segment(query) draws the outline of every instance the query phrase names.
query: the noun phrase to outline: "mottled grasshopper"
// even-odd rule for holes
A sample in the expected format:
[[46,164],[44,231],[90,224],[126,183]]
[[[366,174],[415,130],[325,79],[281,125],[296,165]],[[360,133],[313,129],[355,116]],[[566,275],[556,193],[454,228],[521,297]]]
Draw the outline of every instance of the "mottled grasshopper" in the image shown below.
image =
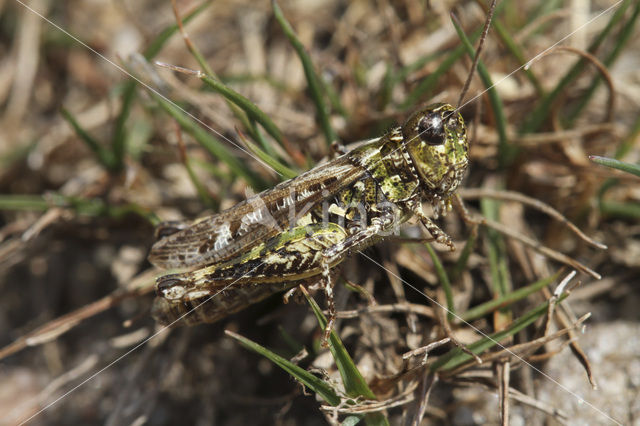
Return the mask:
[[334,322],[331,273],[349,254],[374,244],[414,215],[421,221],[437,242],[454,247],[450,239],[421,209],[424,202],[431,204],[437,214],[450,210],[450,198],[462,180],[467,167],[469,146],[464,122],[460,114],[449,104],[433,104],[413,114],[402,127],[395,128],[382,137],[262,193],[256,195],[219,214],[199,220],[181,229],[170,223],[159,228],[160,239],[153,245],[149,259],[154,265],[164,268],[192,267],[194,271],[160,277],[157,282],[157,297],[153,310],[154,317],[161,323],[170,323],[202,303],[208,297],[218,294],[184,320],[189,324],[216,321],[272,294],[298,285],[323,281],[331,314],[329,323]]
[[[151,313],[160,323],[170,324],[183,317],[186,324],[217,321],[275,293],[301,285],[321,284],[326,292],[330,316],[325,332],[325,342],[335,320],[333,297],[333,280],[341,264],[349,255],[372,245],[395,231],[399,225],[416,216],[437,242],[454,249],[451,239],[423,211],[423,203],[431,204],[435,217],[450,210],[452,196],[462,180],[469,162],[469,145],[464,121],[455,107],[439,102],[418,110],[400,127],[393,128],[386,134],[309,171],[250,198],[221,213],[186,224],[165,223],[157,229],[158,240],[151,249],[149,261],[160,268],[190,268],[192,271],[161,276],[156,283],[157,296]],[[485,35],[490,21],[490,15],[485,26]]]

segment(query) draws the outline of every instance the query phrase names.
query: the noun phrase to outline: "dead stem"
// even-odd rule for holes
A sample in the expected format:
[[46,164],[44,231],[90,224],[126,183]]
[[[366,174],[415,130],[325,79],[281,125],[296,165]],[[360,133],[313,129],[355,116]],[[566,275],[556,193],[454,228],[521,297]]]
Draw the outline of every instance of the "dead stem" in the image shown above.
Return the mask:
[[557,302],[559,298],[565,291],[565,289],[569,283],[576,275],[576,271],[571,271],[558,285],[554,291],[549,301],[547,312],[547,319],[545,327],[544,334],[545,335],[549,334],[551,326],[551,323]]
[[596,57],[590,53],[571,46],[562,46],[556,46],[536,58],[536,61],[541,59],[546,56],[560,52],[570,52],[581,56],[586,60],[593,64],[601,74],[606,83],[609,90],[609,96],[606,110],[607,112],[602,122],[604,123],[612,121],[615,101],[615,86],[612,77],[604,64]]
[[[543,132],[531,134],[518,135],[516,134],[510,135],[510,139],[514,144],[525,147],[538,148],[543,144],[547,144],[569,139],[580,138],[593,134],[608,132],[616,134],[616,125],[612,123],[606,122],[607,123],[587,124],[583,125],[578,128],[562,130],[558,130],[551,132]],[[497,137],[494,142],[497,143]]]
[[[95,354],[91,354],[78,365],[66,371],[62,374],[48,383],[48,385],[35,397],[20,404],[8,413],[3,413],[3,417],[8,420],[13,424],[23,425],[31,420],[32,416],[32,411],[25,410],[25,407],[33,406],[33,412],[38,410],[56,395],[63,392],[61,390],[68,384],[74,382],[92,372],[99,361],[99,357]],[[24,413],[22,418],[13,418],[12,412],[16,411]]]
[[412,426],[419,426],[429,406],[428,403],[430,394],[438,381],[438,374],[428,373],[423,376],[418,387],[415,392],[415,394],[421,396],[417,399],[418,403],[413,417]]
[[485,218],[485,226],[486,226],[514,239],[528,246],[534,250],[550,258],[579,270],[591,276],[596,279],[601,279],[601,275],[591,269],[578,261],[568,256],[547,247],[529,237],[517,232],[502,224]]
[[[568,418],[568,415],[562,411],[552,406],[545,402],[536,399],[523,393],[516,389],[511,387],[509,390],[509,398],[538,410],[552,417],[560,424],[565,425]],[[497,391],[495,383],[488,382],[485,377],[479,377],[471,375],[465,377],[465,381],[462,385],[466,387],[473,386],[480,387],[493,392]],[[470,385],[467,381],[471,381]]]
[[501,426],[507,426],[509,423],[509,411],[510,369],[510,362],[507,360],[497,365],[499,392],[499,405],[501,412]]
[[[477,67],[482,49],[488,33],[493,15],[495,11],[497,0],[492,0],[483,29],[478,46],[475,53],[472,65],[469,71],[468,76],[460,93],[458,101],[456,104],[456,109],[462,108],[462,103],[470,85],[473,76]],[[452,18],[456,19],[452,13]]]
[[98,300],[50,321],[34,330],[22,336],[10,344],[0,349],[0,360],[5,358],[22,350],[27,347],[37,346],[55,339],[74,328],[83,321],[120,304],[124,299],[135,298],[150,293],[154,290],[153,282],[155,277],[158,273],[155,269],[146,271],[134,279],[128,290],[119,289],[104,297]]
[[463,199],[476,199],[485,197],[502,200],[519,202],[537,209],[547,214],[564,224],[580,238],[589,244],[597,248],[603,249],[607,249],[607,246],[594,240],[582,232],[581,230],[558,211],[549,205],[539,200],[514,191],[486,189],[482,188],[462,188],[457,192]]
[[431,343],[425,346],[407,352],[402,355],[402,359],[405,360],[419,356],[424,355],[424,361],[426,361],[428,353],[433,350],[447,343],[451,340],[448,336],[444,338],[439,340]]
[[[437,318],[439,323],[443,329],[446,336],[459,348],[465,353],[469,355],[475,360],[477,364],[482,364],[482,359],[476,354],[469,349],[463,344],[456,339],[447,318],[448,314],[447,310],[443,308],[444,304],[438,304],[438,307],[434,308],[437,314]],[[444,295],[443,297],[439,297],[440,300],[444,299]],[[443,293],[440,290],[439,293]]]
[[337,312],[337,318],[356,318],[364,314],[387,313],[411,313],[434,319],[436,316],[432,308],[421,304],[416,304],[407,302],[407,303],[368,306],[360,309],[341,311]]
[[[502,359],[507,358],[513,363],[518,364],[525,361],[525,358],[536,351],[541,347],[549,342],[569,333],[569,331],[575,329],[588,319],[590,315],[585,315],[579,319],[576,323],[572,324],[569,328],[565,328],[554,333],[520,344],[516,344],[502,349],[498,351],[485,354],[481,357],[484,365]],[[474,364],[467,362],[454,369],[440,373],[440,377],[454,377]]]

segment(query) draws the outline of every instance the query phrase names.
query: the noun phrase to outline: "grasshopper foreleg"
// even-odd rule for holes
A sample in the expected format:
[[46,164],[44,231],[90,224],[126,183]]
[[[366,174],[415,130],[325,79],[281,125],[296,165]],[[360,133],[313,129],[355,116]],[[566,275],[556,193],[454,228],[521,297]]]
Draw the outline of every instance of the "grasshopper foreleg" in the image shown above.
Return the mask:
[[432,235],[436,242],[443,244],[448,246],[451,251],[455,251],[455,246],[452,241],[450,237],[430,218],[424,213],[422,209],[422,204],[418,201],[411,203],[410,205],[413,212],[431,235]]
[[459,194],[456,193],[452,198],[454,202],[454,206],[464,221],[466,223],[470,225],[481,225],[486,223],[483,217],[478,218],[473,216],[469,211],[463,201]]

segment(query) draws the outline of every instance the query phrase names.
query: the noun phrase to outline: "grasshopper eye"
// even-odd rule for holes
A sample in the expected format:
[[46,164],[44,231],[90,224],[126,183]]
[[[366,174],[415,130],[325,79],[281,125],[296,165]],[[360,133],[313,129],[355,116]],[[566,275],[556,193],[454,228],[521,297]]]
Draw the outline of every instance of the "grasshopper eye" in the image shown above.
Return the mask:
[[424,142],[432,146],[441,145],[446,141],[442,117],[438,114],[430,114],[420,119],[418,123],[417,130],[419,138]]

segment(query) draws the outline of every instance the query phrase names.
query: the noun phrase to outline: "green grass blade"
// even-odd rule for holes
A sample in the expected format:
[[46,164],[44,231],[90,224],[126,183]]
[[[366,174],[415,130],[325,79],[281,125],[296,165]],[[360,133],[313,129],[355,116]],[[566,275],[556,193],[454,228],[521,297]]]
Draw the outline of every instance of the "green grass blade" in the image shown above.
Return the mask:
[[44,196],[36,195],[0,195],[0,210],[42,211],[43,212],[47,211],[51,208],[56,207],[69,209],[78,215],[98,217],[106,217],[119,220],[129,215],[136,215],[146,220],[154,226],[161,222],[158,217],[152,212],[136,204],[131,203],[123,205],[113,206],[106,203],[100,199],[75,197],[66,196],[54,193],[50,193]]
[[243,162],[238,159],[227,149],[225,145],[200,126],[197,122],[183,112],[174,105],[163,98],[152,92],[149,93],[167,113],[176,120],[183,130],[188,133],[215,157],[229,166],[232,172],[239,176],[241,176],[248,182],[250,186],[256,190],[262,190],[266,188],[265,182],[250,169]]
[[[147,61],[150,61],[158,54],[170,37],[174,35],[179,30],[177,23],[165,28],[144,51],[143,55]],[[213,1],[205,1],[182,19],[183,23],[187,23],[196,17],[210,5]]]
[[[487,229],[487,237],[486,242],[490,268],[491,280],[490,287],[493,292],[493,297],[499,299],[504,297],[512,291],[511,278],[509,273],[508,256],[504,237],[494,229]],[[500,203],[494,200],[483,198],[480,202],[482,213],[488,219],[499,222],[499,209]],[[513,314],[509,306],[498,310],[493,318],[494,328],[499,330],[504,328],[512,322]]]
[[640,177],[640,165],[623,162],[615,159],[600,156],[590,155],[589,158],[592,162],[608,167],[616,169],[621,170],[634,175]]
[[[345,389],[348,395],[353,397],[362,396],[369,399],[377,399],[375,395],[369,388],[354,362],[346,350],[341,340],[335,331],[332,329],[329,341],[330,345],[330,349],[343,381]],[[306,298],[318,320],[320,327],[323,331],[326,326],[327,321],[321,309],[312,297],[305,293]]]
[[[609,178],[603,182],[598,191],[598,203],[601,213],[615,216],[635,218],[640,217],[640,205],[632,203],[623,203],[608,201],[603,198],[605,193],[610,189],[618,185],[619,181],[617,178]],[[616,149],[615,158],[618,160],[626,156],[634,146],[640,132],[640,116],[638,116],[635,121],[629,132],[625,138]]]
[[232,102],[239,107],[246,113],[248,117],[254,120],[262,126],[281,146],[285,146],[281,132],[274,122],[261,110],[252,102],[242,95],[211,76],[203,75],[200,78],[208,87],[222,95],[226,99]]
[[122,106],[117,118],[111,145],[112,153],[114,160],[114,165],[119,171],[124,165],[124,159],[127,149],[126,145],[127,141],[127,135],[126,122],[129,116],[133,102],[136,96],[135,85],[131,85],[132,89],[125,88],[122,98]]
[[[275,157],[275,153],[270,145],[262,136],[245,113],[242,108],[235,104],[230,99],[224,99],[234,115],[244,126],[254,140],[258,141],[261,145],[271,156]],[[203,71],[212,78],[221,81],[210,66],[207,61],[198,48],[192,41],[186,43],[188,49],[192,55],[196,60]]]
[[[608,190],[618,185],[620,179],[614,178],[609,178],[603,182],[598,191],[597,197],[599,209],[603,214],[621,217],[634,218],[640,217],[640,204],[632,203],[623,203],[605,200],[604,195]],[[615,157],[618,160],[626,156],[631,149],[633,148],[640,133],[640,116],[638,116],[631,129],[628,134],[616,150]]]
[[[553,104],[568,85],[576,79],[582,72],[587,64],[586,60],[582,58],[577,61],[556,86],[536,107],[529,116],[529,119],[524,122],[520,129],[520,134],[531,133],[537,131],[547,119],[552,110]],[[593,54],[603,42],[609,33],[623,17],[626,10],[631,3],[631,0],[625,0],[618,8],[609,21],[607,25],[594,40],[588,48],[588,52]]]
[[435,251],[431,245],[427,243],[425,246],[433,262],[436,274],[438,276],[439,282],[442,287],[445,294],[447,306],[447,314],[449,321],[453,321],[455,317],[455,308],[454,303],[453,292],[449,278],[440,260]]
[[561,271],[557,271],[554,275],[547,277],[529,285],[509,293],[504,296],[497,299],[494,299],[476,306],[461,314],[460,316],[463,321],[468,322],[485,316],[490,313],[503,308],[523,299],[556,281],[560,275]]
[[15,211],[13,210],[22,211],[46,211],[54,205],[42,196],[36,195],[0,195],[0,210]]
[[636,140],[640,134],[640,115],[638,115],[635,120],[628,135],[618,147],[615,154],[615,158],[619,160],[625,157],[634,146],[636,142]]
[[287,85],[287,83],[274,78],[268,74],[233,73],[235,74],[221,74],[217,75],[218,79],[225,84],[249,84],[257,82],[267,84],[277,91],[290,94],[295,94],[295,89]]
[[[115,164],[120,170],[124,164],[124,157],[127,150],[126,144],[127,138],[126,122],[129,116],[132,104],[136,97],[137,82],[131,78],[125,85],[122,94],[122,106],[117,118],[111,145]],[[178,24],[173,24],[161,32],[144,51],[143,56],[148,62],[152,59],[159,53],[171,36],[172,36],[178,31]],[[208,7],[211,2],[207,1],[196,8],[182,20],[186,23],[193,19]]]
[[307,387],[322,397],[322,399],[332,406],[340,405],[341,399],[330,384],[319,378],[302,368],[262,346],[246,338],[228,330],[224,330],[226,334],[236,340],[244,347],[268,359],[281,368]]
[[[501,331],[492,334],[477,341],[466,347],[473,353],[478,355],[502,341],[513,336],[547,313],[549,302],[547,301],[526,313],[511,323],[509,327]],[[460,348],[456,347],[444,355],[440,357],[430,366],[430,370],[434,372],[451,370],[467,362],[472,359],[471,355],[465,352]],[[569,295],[565,293],[557,299],[556,304],[561,302]]]
[[[500,21],[494,20],[492,24],[496,32],[507,48],[516,59],[519,65],[522,66],[528,62],[525,58],[524,54],[520,48],[513,39],[508,31]],[[544,89],[536,77],[530,69],[525,67],[523,70],[527,78],[535,89],[539,96],[544,96]]]
[[240,108],[233,104],[228,104],[233,110],[237,110],[236,116],[246,119],[246,124],[244,124],[253,140],[258,142],[266,154],[278,163],[280,163],[278,160],[280,157],[275,150],[271,143],[269,143],[258,128],[256,122],[248,118],[244,112]]
[[474,225],[462,251],[454,266],[451,270],[449,274],[451,281],[455,283],[461,277],[463,272],[466,268],[468,260],[475,246],[475,242],[477,241],[478,231],[477,225]]
[[633,219],[640,219],[640,203],[623,203],[615,201],[606,201],[604,200],[600,202],[600,210],[603,215],[607,215],[617,217]]
[[323,91],[326,92],[323,82],[317,74],[310,58],[305,48],[298,38],[289,22],[286,19],[282,11],[275,0],[272,3],[275,17],[289,41],[298,55],[302,64],[311,96],[316,108],[316,114],[328,145],[338,140],[337,136],[330,123],[329,111],[325,104],[323,97]]
[[[441,76],[445,74],[464,54],[464,46],[459,46],[451,52],[442,62],[433,73],[430,74],[421,81],[415,88],[410,91],[409,95],[401,105],[400,103],[400,109],[409,109],[415,106],[424,96],[435,88]],[[472,38],[477,38],[480,33],[479,29]]]
[[196,60],[204,73],[213,77],[218,78],[210,66],[205,58],[197,47],[194,43],[187,43],[187,47],[192,55]]
[[[352,397],[362,397],[372,400],[378,399],[373,392],[372,392],[335,331],[332,329],[329,340],[329,348],[341,376],[346,393]],[[364,416],[366,424],[372,426],[389,426],[388,419],[381,413],[369,413]],[[327,321],[318,304],[305,291],[305,296],[318,320],[320,327],[323,331],[326,326]]]
[[[504,238],[495,230],[491,229],[487,229],[488,241],[488,250],[490,269],[492,280],[491,287],[494,293],[494,296],[500,298],[506,296],[511,290],[507,261],[507,256]],[[486,198],[481,198],[481,209],[484,216],[488,219],[499,221],[499,202]]]
[[[633,33],[633,30],[640,14],[640,3],[636,3],[631,16],[615,39],[615,46],[602,62],[607,68],[612,66],[615,61],[626,45]],[[589,87],[582,96],[572,111],[567,114],[568,127],[570,127],[591,99],[603,78],[601,74],[597,73],[594,77]]]
[[[487,89],[489,98],[495,117],[499,140],[499,164],[502,169],[511,162],[515,156],[516,152],[516,148],[509,144],[506,129],[506,119],[502,102],[492,82],[488,72],[482,61],[478,61],[478,65],[477,69],[483,83]],[[475,56],[475,49],[461,27],[455,19],[451,19],[458,34],[469,57],[473,60]]]
[[[294,170],[293,170],[282,164],[276,159],[261,149],[255,144],[243,137],[242,139],[245,145],[250,152],[259,158],[281,175],[283,180],[290,179],[299,175],[300,173]],[[259,131],[256,129],[257,133]]]
[[95,155],[100,163],[108,170],[113,172],[119,170],[120,168],[112,152],[104,148],[99,142],[92,138],[90,134],[81,126],[69,111],[63,108],[61,112],[62,115],[73,128],[76,133],[85,143]]

